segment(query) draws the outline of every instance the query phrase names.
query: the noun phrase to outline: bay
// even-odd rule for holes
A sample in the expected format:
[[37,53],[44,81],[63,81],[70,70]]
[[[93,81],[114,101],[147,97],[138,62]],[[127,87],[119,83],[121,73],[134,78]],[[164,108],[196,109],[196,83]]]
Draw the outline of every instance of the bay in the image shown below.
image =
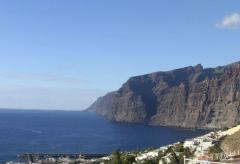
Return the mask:
[[142,150],[151,147],[158,147],[198,136],[199,136],[208,132],[205,130],[196,130],[179,128],[151,126],[139,124],[123,123],[119,123],[111,122],[103,118],[92,113],[73,111],[55,111],[33,110],[2,110],[0,112],[0,162],[16,159],[18,154],[27,152],[30,153],[110,153],[114,150],[118,149],[127,151]]

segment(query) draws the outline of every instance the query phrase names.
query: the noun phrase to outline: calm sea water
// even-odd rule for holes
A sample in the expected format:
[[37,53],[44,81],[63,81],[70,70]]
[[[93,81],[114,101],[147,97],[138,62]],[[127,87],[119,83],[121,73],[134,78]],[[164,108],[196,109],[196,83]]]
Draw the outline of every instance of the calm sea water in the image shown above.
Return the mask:
[[81,152],[88,153],[111,153],[114,149],[129,150],[133,150],[142,149],[150,147],[157,147],[201,135],[207,132],[203,130],[190,130],[174,128],[158,127],[135,124],[116,123],[110,122],[94,114],[82,112],[47,111],[29,111],[7,110],[0,110],[0,161],[3,161],[15,159],[17,154],[27,152],[62,153],[77,153]]

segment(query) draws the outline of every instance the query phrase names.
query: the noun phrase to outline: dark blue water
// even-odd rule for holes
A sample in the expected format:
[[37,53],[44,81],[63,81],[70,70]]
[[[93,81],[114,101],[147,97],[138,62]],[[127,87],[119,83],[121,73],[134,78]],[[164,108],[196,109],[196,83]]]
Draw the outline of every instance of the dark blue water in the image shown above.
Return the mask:
[[157,147],[197,136],[206,133],[206,131],[200,130],[191,130],[162,127],[158,127],[135,124],[116,123],[110,122],[100,117],[93,114],[81,112],[48,111],[27,111],[5,110],[0,110],[0,161],[10,160],[15,159],[17,154],[27,152],[62,153],[76,153],[80,152],[89,153],[111,153],[114,149],[129,150],[143,149],[149,147]]

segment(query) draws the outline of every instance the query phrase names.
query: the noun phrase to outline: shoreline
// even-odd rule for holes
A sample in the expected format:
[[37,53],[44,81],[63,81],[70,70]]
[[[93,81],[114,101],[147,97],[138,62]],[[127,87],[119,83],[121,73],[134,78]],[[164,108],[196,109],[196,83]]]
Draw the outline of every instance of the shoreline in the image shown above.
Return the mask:
[[[170,144],[149,150],[150,148],[146,149],[146,150],[134,152],[135,151],[119,151],[120,154],[126,154],[124,155],[134,156],[135,159],[137,163],[142,163],[147,160],[152,160],[158,158],[159,154],[161,153],[165,153],[170,149],[174,150],[174,148],[180,145],[182,145],[184,149],[187,149],[192,150],[193,147],[196,146],[195,149],[199,151],[193,153],[196,153],[190,158],[193,160],[201,160],[198,158],[203,158],[204,152],[210,148],[212,146],[214,146],[213,141],[218,141],[222,138],[227,135],[231,135],[235,133],[240,130],[240,125],[234,127],[224,131],[222,130],[216,131],[212,131],[200,136],[184,140],[185,141],[180,141]],[[89,153],[72,153],[74,154],[64,153],[55,154],[53,153],[24,153],[25,157],[27,156],[32,158],[28,158],[28,162],[32,163],[36,161],[33,161],[35,160],[29,161],[29,159],[33,159],[35,158],[38,160],[42,159],[49,160],[53,161],[64,160],[69,162],[73,160],[78,161],[84,161],[87,163],[92,163],[98,161],[98,162],[102,161],[102,162],[111,160],[112,156],[113,158],[113,154],[110,154],[112,155],[100,153],[101,154],[94,154],[96,155]],[[164,160],[170,160],[170,155],[166,153],[164,157],[163,155],[159,160],[159,161]],[[198,150],[198,147],[195,142],[199,142],[198,145],[205,144],[209,144],[207,145]],[[181,152],[174,151],[175,154],[180,154]],[[14,162],[7,162],[7,164],[14,164]]]

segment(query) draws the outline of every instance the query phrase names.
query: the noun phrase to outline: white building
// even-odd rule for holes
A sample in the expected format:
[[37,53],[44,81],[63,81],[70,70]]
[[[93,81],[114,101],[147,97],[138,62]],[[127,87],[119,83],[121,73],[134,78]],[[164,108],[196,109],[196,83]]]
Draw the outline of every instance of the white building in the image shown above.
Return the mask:
[[214,146],[213,141],[204,141],[206,142],[202,142],[198,145],[197,150],[198,151],[204,151],[213,146]]
[[142,161],[146,159],[153,158],[158,156],[158,151],[153,151],[146,153],[142,154],[139,156],[137,156],[135,160],[138,161]]
[[185,148],[195,149],[196,147],[196,141],[192,140],[186,140],[183,145],[184,149]]

